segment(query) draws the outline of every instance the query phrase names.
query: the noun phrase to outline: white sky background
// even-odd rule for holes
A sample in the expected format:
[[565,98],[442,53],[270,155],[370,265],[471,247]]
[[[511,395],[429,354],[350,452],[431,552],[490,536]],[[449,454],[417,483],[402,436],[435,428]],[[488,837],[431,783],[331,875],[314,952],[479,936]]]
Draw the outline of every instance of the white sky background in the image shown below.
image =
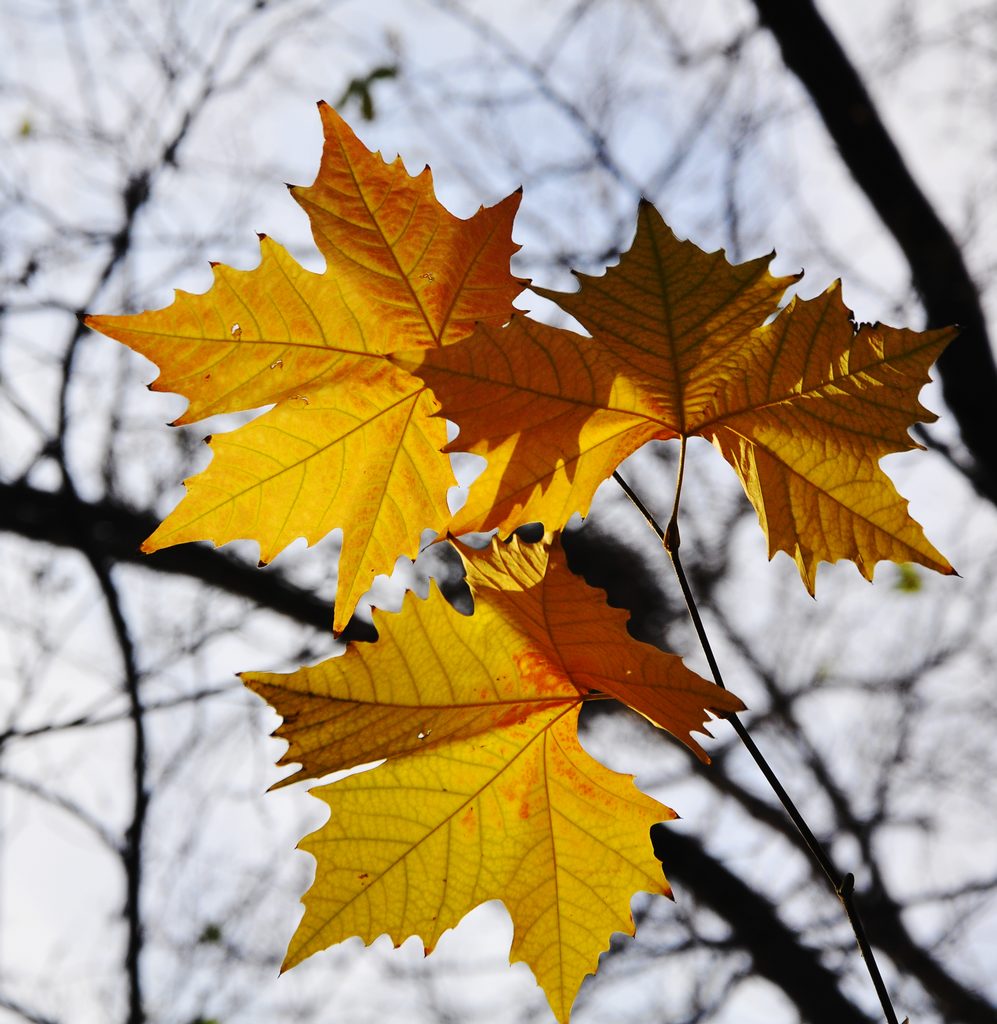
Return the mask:
[[[83,230],[116,223],[120,166],[140,167],[171,129],[194,74],[178,77],[178,96],[166,95],[144,49],[174,33],[195,43],[185,71],[216,46],[215,66],[234,69],[269,38],[285,41],[213,103],[139,224],[135,256],[108,288],[91,295],[102,253],[68,231],[16,302],[0,352],[0,373],[17,403],[0,404],[0,474],[9,481],[24,473],[38,449],[31,418],[53,432],[59,364],[72,308],[87,301],[99,312],[167,305],[176,287],[200,292],[210,285],[208,258],[247,268],[257,263],[257,230],[287,245],[312,269],[321,269],[304,216],[280,183],[313,181],[322,144],[316,99],[336,100],[351,77],[399,60],[405,76],[373,87],[378,119],[364,124],[355,105],[343,111],[369,146],[402,155],[410,172],[431,164],[441,199],[463,217],[524,183],[517,270],[550,287],[571,287],[559,256],[592,273],[631,235],[637,192],[646,190],[677,234],[742,260],[776,249],[775,273],[807,269],[799,292],[808,297],[843,275],[845,300],[861,318],[920,327],[903,264],[845,173],[770,41],[755,38],[719,82],[720,58],[678,66],[657,5],[597,3],[562,47],[554,44],[564,3],[468,4],[524,56],[550,69],[554,89],[605,126],[607,147],[627,180],[591,168],[564,175],[584,152],[584,141],[558,104],[538,95],[527,65],[517,69],[432,2],[278,3],[244,38],[217,44],[230,3],[25,3],[3,17],[11,26],[0,94],[0,182],[24,196],[23,211],[0,224],[0,264],[10,276],[52,211]],[[312,870],[293,843],[323,817],[304,785],[264,796],[281,743],[261,741],[275,720],[232,679],[238,670],[294,667],[304,644],[315,659],[331,646],[260,612],[245,630],[243,605],[129,568],[120,570],[151,703],[208,687],[227,687],[224,696],[157,716],[151,727],[151,773],[165,788],[150,813],[147,906],[154,921],[145,974],[153,1019],[188,1024],[200,1013],[238,1024],[291,1018],[293,1006],[322,1006],[322,1019],[362,1024],[422,1006],[474,1022],[547,1020],[528,970],[505,967],[511,928],[494,905],[477,910],[425,965],[416,941],[397,952],[350,943],[275,979],[275,969],[298,916],[297,898]],[[847,1],[825,11],[861,68],[921,183],[961,240],[990,312],[994,306],[997,29],[967,48],[961,31],[981,3],[914,3],[913,34],[930,45],[907,52],[901,4]],[[0,984],[59,1021],[102,1022],[120,1015],[121,875],[111,855],[76,820],[9,787],[0,788]],[[771,632],[774,650],[805,679],[822,671],[866,677],[997,620],[994,593],[971,611],[951,596],[956,581],[926,579],[916,596],[893,592],[889,566],[870,589],[850,567],[821,570],[817,616],[786,558],[768,565],[755,521],[737,532],[736,571],[723,596],[740,628]],[[84,561],[0,535],[0,722],[24,727],[122,707],[115,651]],[[993,740],[993,670],[976,650],[937,680],[937,727],[909,737],[912,767],[930,765],[945,805],[910,809],[936,823],[930,841],[898,833],[891,881],[901,893],[977,872],[997,855],[991,784],[972,775]],[[97,499],[111,411],[118,410],[117,485],[135,504],[168,512],[182,492],[178,482],[207,460],[196,439],[225,425],[216,420],[185,429],[186,446],[163,425],[183,408],[180,399],[145,392],[154,369],[105,338],[84,341],[72,395],[72,463],[82,495]],[[0,767],[77,800],[112,831],[124,827],[130,810],[128,725],[121,723],[11,747]],[[995,517],[935,455],[887,463],[930,536],[978,593],[997,562]],[[743,823],[675,759],[661,764],[659,747],[615,743],[603,736],[612,768],[633,773],[685,818],[716,822],[715,848],[776,878],[792,915],[801,879],[778,879],[779,849],[738,848]],[[573,1021],[608,1021],[623,1000],[637,1021],[659,1015],[687,980],[694,953],[675,971],[664,960],[647,985],[633,989],[620,964],[588,989]],[[893,708],[823,702],[819,691],[808,700],[826,727],[816,737],[843,752],[844,775],[861,795],[862,765],[894,718]],[[667,25],[693,54],[751,24],[745,4],[714,2],[668,7]],[[715,1022],[793,1020],[770,987],[748,983]],[[958,939],[967,977],[983,977],[997,955],[997,922],[992,912]],[[277,561],[328,595],[334,543],[306,554],[298,547]],[[703,444],[686,501],[708,511],[727,493]],[[240,925],[219,944],[195,944],[205,926],[232,916]],[[943,931],[949,910],[928,906],[916,914],[918,929]],[[946,732],[970,702],[981,710],[976,732]],[[42,461],[28,477],[36,486],[54,486],[58,477]],[[204,646],[178,661],[174,653],[200,627]],[[728,141],[734,128],[744,131],[744,147],[732,168]],[[94,116],[109,130],[105,142],[86,140]],[[796,632],[807,621],[820,623],[816,642]],[[34,310],[55,296],[67,311]],[[869,1002],[857,970],[854,999]],[[626,517],[602,494],[603,513]],[[790,780],[795,767],[772,758]],[[252,911],[241,907],[251,880]],[[934,387],[924,401],[942,409]],[[756,708],[765,695],[742,694]]]

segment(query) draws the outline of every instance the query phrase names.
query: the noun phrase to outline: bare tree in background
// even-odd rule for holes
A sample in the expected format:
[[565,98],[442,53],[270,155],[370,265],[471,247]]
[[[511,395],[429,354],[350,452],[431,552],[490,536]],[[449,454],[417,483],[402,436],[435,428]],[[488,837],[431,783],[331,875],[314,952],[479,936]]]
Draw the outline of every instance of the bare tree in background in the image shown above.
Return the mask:
[[[855,871],[871,940],[882,957],[898,1010],[916,1023],[993,1021],[996,992],[987,952],[997,942],[995,792],[997,387],[988,322],[995,309],[997,16],[990,3],[835,5],[832,29],[810,3],[562,0],[541,5],[422,0],[417,3],[175,2],[67,1],[7,8],[0,17],[9,55],[0,71],[0,586],[0,1020],[170,1022],[305,1020],[545,1021],[546,1008],[522,966],[506,974],[494,907],[476,914],[468,932],[423,964],[418,950],[342,947],[274,980],[311,867],[291,846],[322,819],[299,787],[269,796],[272,716],[232,678],[235,670],[287,668],[329,653],[336,538],[257,571],[253,546],[187,546],[141,557],[137,547],[179,495],[177,480],[204,465],[200,438],[233,418],[166,431],[177,402],[145,394],[149,364],[82,329],[79,314],[165,306],[174,286],[205,290],[208,260],[255,265],[254,230],[265,230],[317,267],[305,224],[277,183],[312,180],[321,142],[312,100],[336,101],[372,146],[402,151],[411,171],[430,161],[445,202],[464,215],[524,184],[518,271],[552,287],[571,288],[568,267],[597,273],[630,243],[637,198],[650,197],[678,233],[739,260],[777,248],[782,272],[807,267],[806,295],[843,276],[846,301],[863,317],[918,327],[958,322],[964,331],[940,365],[943,419],[919,432],[930,453],[890,465],[963,580],[882,566],[871,589],[848,567],[823,570],[815,605],[781,559],[767,567],[753,514],[702,446],[691,449],[686,556],[729,682],[753,710],[748,722],[843,871]],[[653,837],[679,901],[637,899],[638,940],[614,942],[596,981],[582,989],[576,1021],[872,1021],[880,1018],[837,904],[727,728],[718,722],[708,770],[625,712],[591,715],[585,742],[685,816]],[[632,611],[634,634],[698,660],[661,548],[631,508],[607,487],[566,543],[574,567]],[[668,450],[654,445],[631,459],[625,472],[656,511],[670,505],[673,470]],[[432,549],[403,583],[448,570]],[[370,625],[355,619],[350,636],[370,640]]]

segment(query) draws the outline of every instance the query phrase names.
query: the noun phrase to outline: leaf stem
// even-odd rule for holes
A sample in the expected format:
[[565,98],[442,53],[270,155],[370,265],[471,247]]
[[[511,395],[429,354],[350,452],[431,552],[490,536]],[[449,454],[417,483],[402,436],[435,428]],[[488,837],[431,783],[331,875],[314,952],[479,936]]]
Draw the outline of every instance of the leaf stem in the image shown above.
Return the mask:
[[[866,933],[855,898],[853,874],[849,873],[840,878],[833,863],[736,713],[730,712],[723,715],[728,721],[778,798],[803,839],[812,857],[823,873],[843,908],[851,926],[858,946],[878,996],[888,1024],[898,1024],[898,1019]],[[678,518],[685,463],[687,439],[682,436],[673,506],[668,525],[663,529],[637,494],[616,470],[613,477],[659,539],[670,558],[690,616],[716,685],[723,689],[727,689],[679,555],[680,537]]]

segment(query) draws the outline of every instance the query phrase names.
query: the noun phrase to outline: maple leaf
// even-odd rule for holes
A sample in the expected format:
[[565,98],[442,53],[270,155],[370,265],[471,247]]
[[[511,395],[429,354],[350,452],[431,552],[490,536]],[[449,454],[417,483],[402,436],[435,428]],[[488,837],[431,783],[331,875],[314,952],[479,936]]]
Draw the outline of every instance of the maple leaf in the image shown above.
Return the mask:
[[350,648],[341,656],[288,675],[253,673],[242,678],[285,718],[277,733],[291,744],[279,763],[302,765],[293,778],[312,777],[386,758],[385,764],[313,791],[330,807],[330,821],[300,844],[317,858],[316,881],[304,897],[305,913],[288,951],[286,967],[354,934],[368,943],[386,932],[397,945],[416,934],[430,952],[442,934],[482,901],[501,899],[515,923],[511,959],[529,964],[560,1021],[566,1021],[577,990],[616,930],[634,934],[629,900],[636,891],[669,892],[648,838],[649,827],[675,814],[593,759],[579,745],[576,725],[580,706],[596,692],[618,697],[706,757],[689,733],[703,727],[706,707],[722,713],[743,707],[737,698],[686,669],[679,658],[634,641],[625,631],[626,616],[567,570],[561,549],[514,541],[480,552],[462,551],[475,603],[473,618],[458,614],[434,587],[425,602],[408,593],[400,615],[376,614],[379,642]]
[[179,291],[171,307],[132,316],[89,316],[88,325],[124,343],[156,362],[161,371],[152,389],[179,392],[190,402],[178,425],[212,415],[274,404],[274,408],[234,432],[210,438],[213,458],[206,471],[186,482],[188,494],[142,547],[146,552],[190,540],[210,540],[219,545],[239,537],[258,541],[263,564],[300,536],[313,544],[337,526],[344,529],[334,627],[340,632],[375,575],[391,570],[399,553],[414,556],[423,528],[442,529],[449,517],[445,493],[455,482],[445,453],[445,424],[433,414],[439,407],[420,381],[387,360],[392,353],[449,345],[467,336],[477,322],[499,324],[507,320],[522,283],[510,274],[511,226],[520,198],[518,193],[464,221],[452,215],[435,198],[429,168],[413,179],[398,160],[389,165],[365,148],[331,106],[319,104],[326,139],[315,184],[290,190],[309,216],[315,241],[328,266],[322,275],[306,271],[278,244],[261,235],[261,264],[248,272],[213,264],[214,286],[201,296]]
[[540,521],[549,529],[560,529],[574,512],[586,513],[596,489],[622,460],[647,441],[701,436],[710,440],[734,467],[768,537],[770,558],[779,549],[792,555],[811,594],[818,562],[851,559],[868,579],[878,559],[919,563],[944,573],[954,571],[907,513],[907,505],[878,464],[883,455],[916,447],[906,430],[916,420],[935,419],[917,400],[929,367],[955,333],[953,329],[917,332],[876,325],[855,328],[835,286],[811,301],[793,301],[768,323],[792,277],[777,278],[768,273],[769,256],[738,265],[676,238],[652,206],[643,203],[633,248],[602,276],[579,275],[581,290],[570,294],[534,289],[562,306],[590,332],[590,338],[518,316],[503,330],[484,324],[462,345],[402,360],[431,385],[446,417],[461,427],[453,447],[483,455],[489,463],[449,528],[454,533],[497,529],[505,535],[525,522]]

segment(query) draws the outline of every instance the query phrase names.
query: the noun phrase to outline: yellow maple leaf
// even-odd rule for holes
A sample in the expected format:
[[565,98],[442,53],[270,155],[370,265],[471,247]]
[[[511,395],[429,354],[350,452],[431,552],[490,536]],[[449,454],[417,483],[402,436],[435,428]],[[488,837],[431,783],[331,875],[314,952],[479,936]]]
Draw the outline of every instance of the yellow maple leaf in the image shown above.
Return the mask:
[[944,573],[953,569],[928,541],[878,463],[883,455],[916,447],[906,430],[915,421],[935,418],[917,400],[931,364],[955,333],[953,329],[917,332],[875,325],[856,330],[835,286],[812,301],[794,301],[767,325],[792,277],[776,278],[767,271],[770,256],[732,266],[721,252],[707,254],[692,243],[678,240],[650,204],[642,204],[633,248],[602,276],[579,275],[582,289],[570,294],[534,289],[557,302],[590,332],[589,338],[518,316],[503,330],[483,324],[468,340],[450,349],[400,358],[431,385],[446,417],[459,425],[461,434],[451,447],[483,455],[489,463],[449,528],[455,533],[495,529],[506,534],[526,522],[541,521],[550,529],[560,529],[574,512],[586,513],[596,489],[623,459],[647,441],[703,436],[711,441],[735,468],[768,536],[770,557],[782,549],[793,557],[811,594],[817,562],[851,558],[868,579],[878,559],[919,563]]
[[928,541],[879,463],[884,454],[917,448],[907,432],[912,423],[937,418],[917,400],[930,366],[954,335],[954,329],[918,332],[877,325],[854,327],[837,284],[810,301],[793,300],[775,321],[753,332],[750,355],[725,380],[695,423],[695,432],[711,441],[735,469],[768,537],[770,558],[779,549],[792,555],[811,594],[819,560],[852,559],[866,578],[871,579],[877,561],[917,562],[942,573],[954,572],[948,562]]
[[306,271],[278,244],[262,236],[260,265],[249,272],[213,265],[214,285],[202,296],[179,292],[171,307],[132,316],[90,316],[86,323],[156,361],[161,371],[152,388],[184,394],[190,405],[177,424],[211,415],[274,404],[274,408],[236,431],[211,438],[213,460],[204,472],[187,482],[187,495],[143,546],[148,551],[190,540],[209,540],[219,545],[238,538],[257,540],[264,564],[299,536],[313,544],[337,526],[344,530],[334,628],[341,631],[376,573],[390,572],[399,553],[414,556],[422,529],[442,529],[449,517],[445,494],[454,481],[444,449],[445,425],[432,415],[438,407],[421,382],[387,360],[392,353],[449,345],[469,335],[475,323],[501,324],[523,284],[510,274],[511,228],[519,193],[462,221],[436,201],[428,168],[413,179],[398,160],[389,165],[365,148],[331,106],[319,104],[326,140],[315,184],[291,192],[309,216],[316,244],[328,263],[322,275]]
[[634,641],[625,631],[626,616],[567,570],[560,548],[514,542],[463,554],[475,603],[474,617],[458,615],[434,588],[426,602],[408,594],[400,615],[376,614],[379,642],[349,648],[344,655],[288,675],[247,673],[243,679],[285,718],[277,733],[291,744],[280,763],[301,763],[297,777],[314,777],[384,758],[385,764],[313,791],[330,806],[330,821],[301,844],[317,859],[316,880],[304,898],[305,914],[289,947],[286,967],[354,934],[369,942],[386,932],[397,945],[416,934],[430,951],[443,933],[482,901],[501,899],[515,924],[511,959],[529,964],[560,1021],[566,1021],[576,993],[615,931],[634,933],[629,901],[636,891],[669,892],[647,836],[652,823],[675,816],[668,808],[637,791],[631,778],[614,773],[583,752],[577,737],[577,717],[583,701],[608,693],[630,704],[706,758],[689,733],[703,727],[706,707],[722,713],[742,708],[740,700],[686,669],[680,659]]

